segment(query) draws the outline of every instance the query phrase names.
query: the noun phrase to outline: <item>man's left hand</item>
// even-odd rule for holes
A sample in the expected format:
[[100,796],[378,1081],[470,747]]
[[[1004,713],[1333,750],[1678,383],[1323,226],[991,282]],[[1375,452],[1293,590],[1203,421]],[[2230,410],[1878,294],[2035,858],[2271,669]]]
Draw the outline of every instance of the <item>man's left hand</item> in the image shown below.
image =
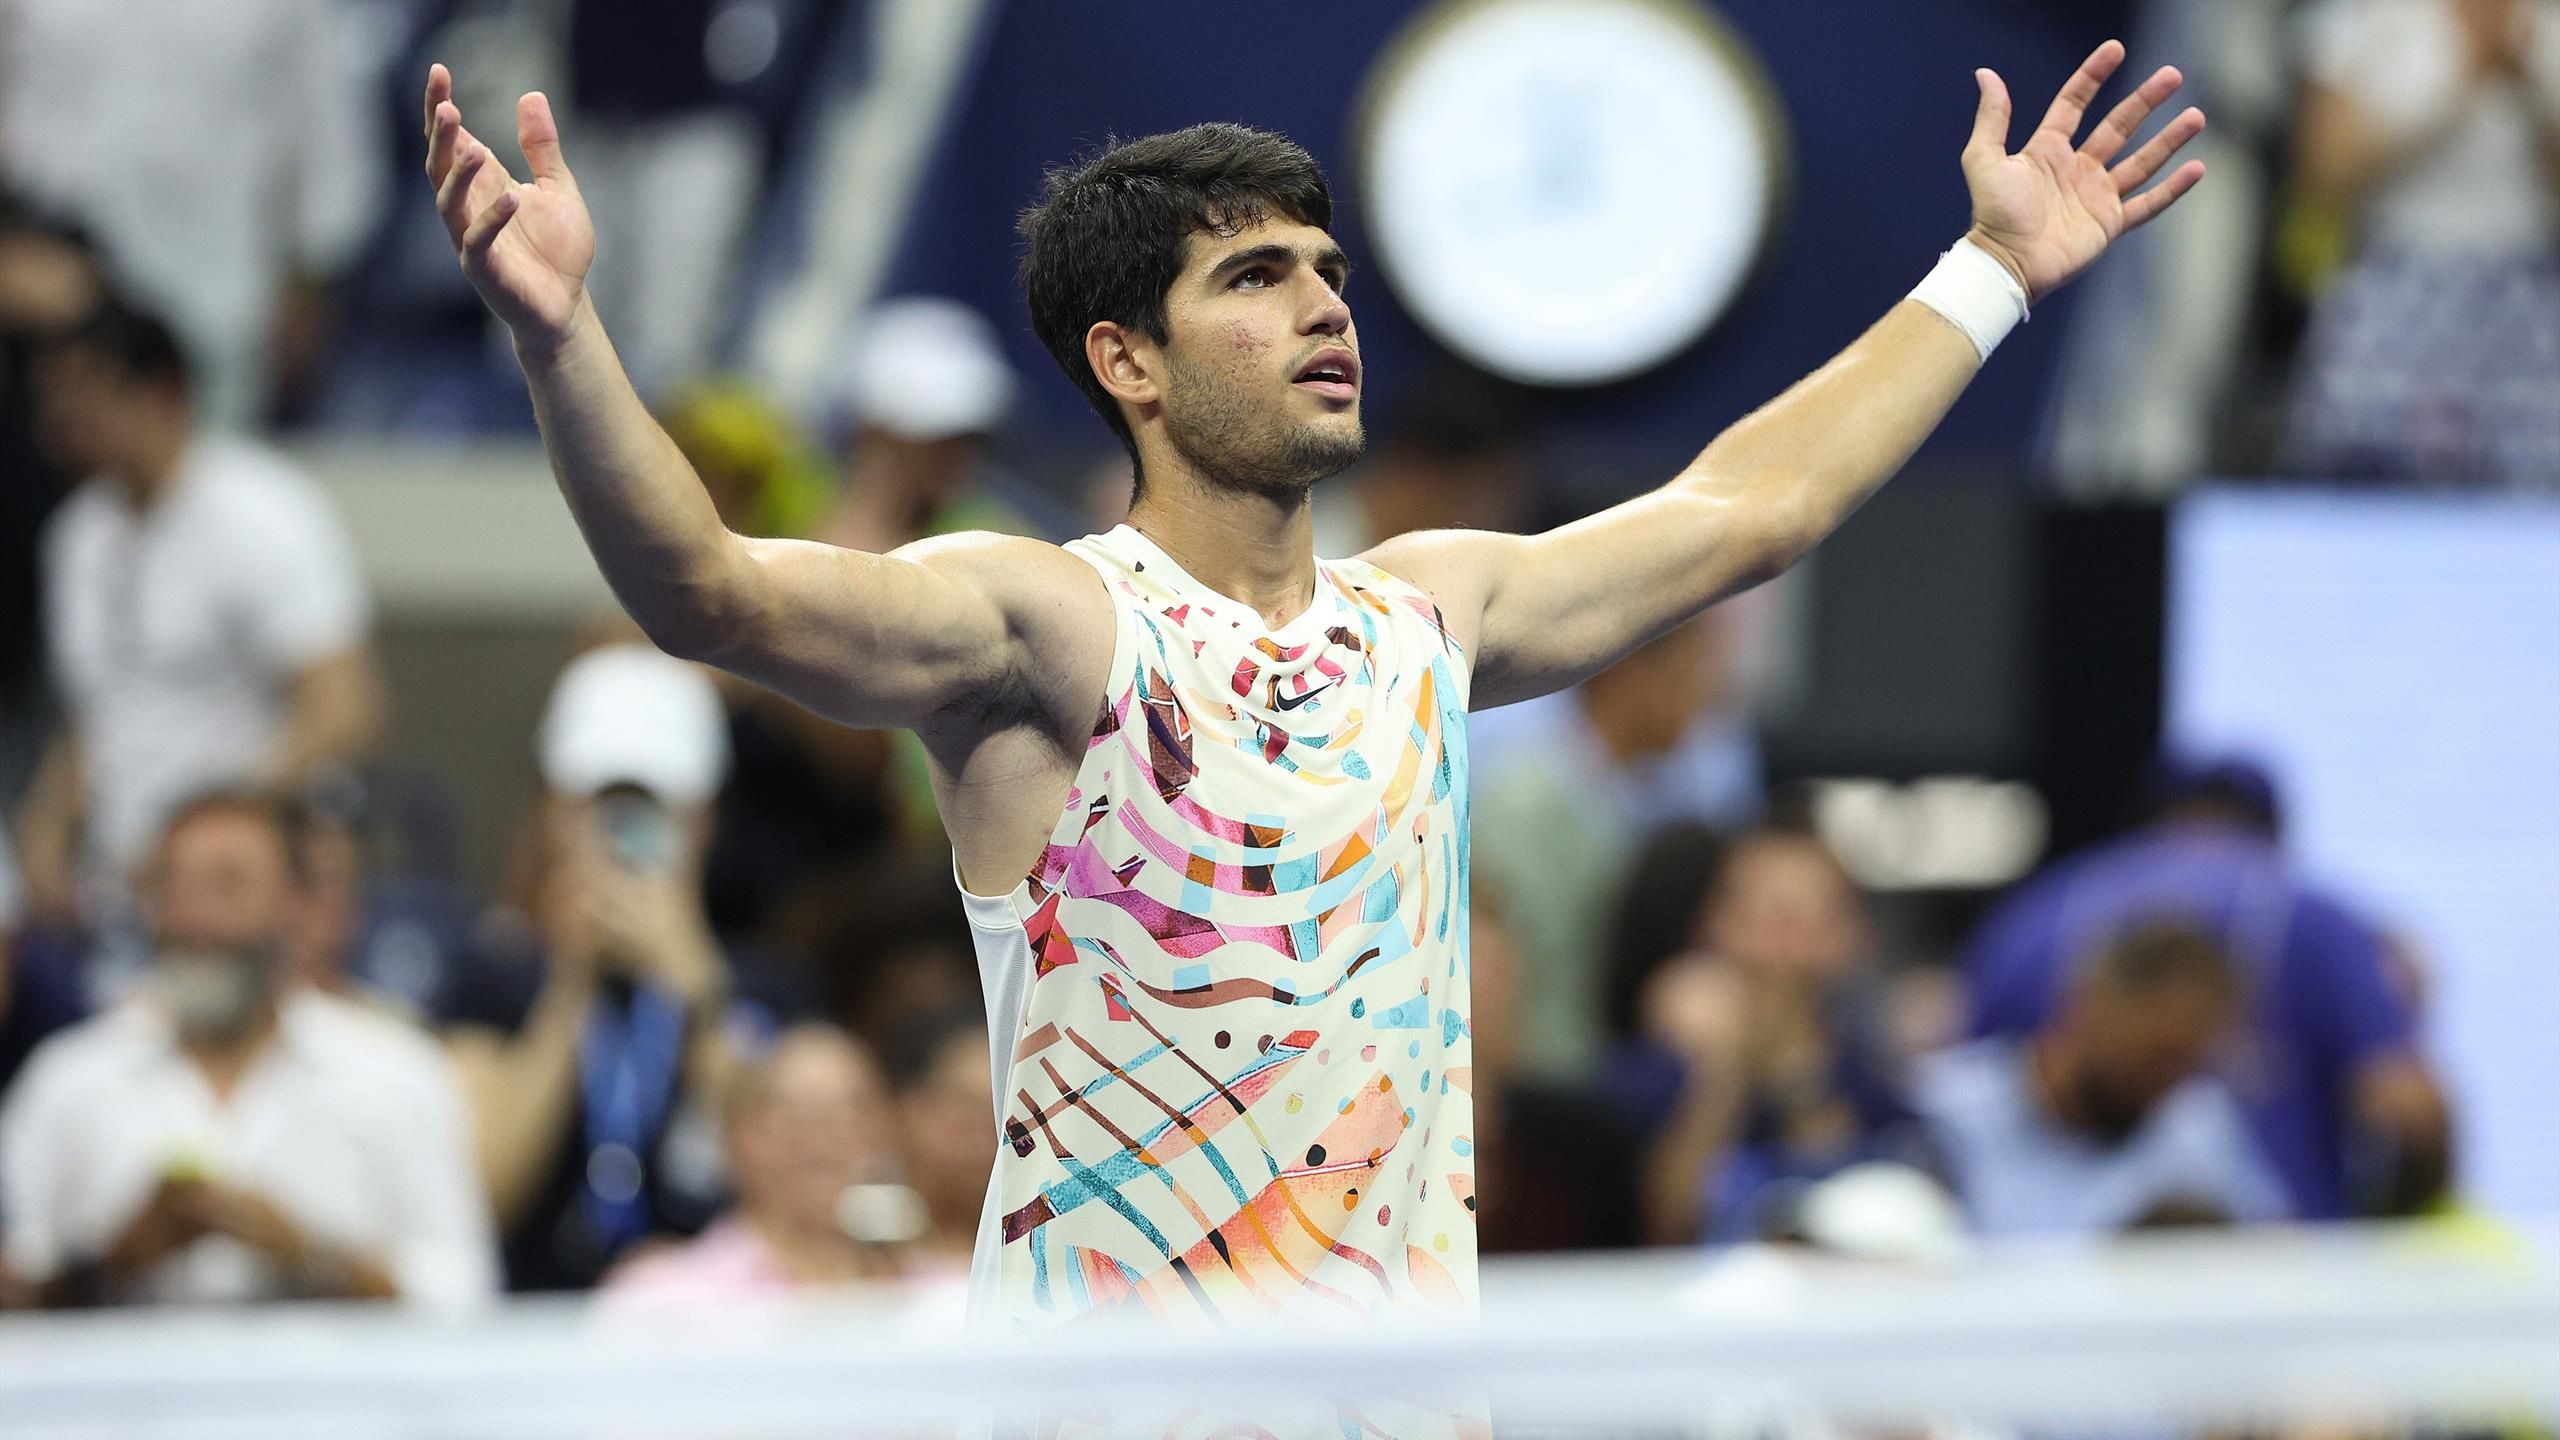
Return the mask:
[[190,1215],[204,1231],[227,1236],[289,1268],[299,1263],[307,1244],[301,1230],[281,1208],[262,1195],[244,1188],[208,1181],[197,1187],[191,1198]]
[[2204,162],[2190,159],[2149,190],[2142,190],[2206,125],[2202,111],[2188,107],[2129,158],[2117,159],[2136,131],[2184,82],[2176,68],[2164,66],[2116,106],[2085,141],[2074,145],[2088,107],[2126,56],[2121,42],[2109,40],[2090,57],[2062,90],[2025,146],[2013,155],[2006,148],[2011,118],[2010,98],[2002,78],[1986,68],[1975,73],[1981,93],[1975,129],[1962,157],[1975,220],[1970,238],[2009,268],[2025,288],[2032,304],[2050,294],[2091,264],[2116,238],[2163,213],[2204,176]]

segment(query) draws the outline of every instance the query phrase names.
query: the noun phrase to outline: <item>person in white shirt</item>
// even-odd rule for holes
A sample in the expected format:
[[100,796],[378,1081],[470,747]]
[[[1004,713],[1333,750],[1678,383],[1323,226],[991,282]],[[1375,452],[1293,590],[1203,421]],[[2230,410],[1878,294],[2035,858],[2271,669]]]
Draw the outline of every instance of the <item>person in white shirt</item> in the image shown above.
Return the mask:
[[351,7],[317,0],[0,0],[0,173],[50,207],[78,216],[97,231],[118,271],[169,317],[203,371],[207,419],[224,428],[243,428],[265,413],[272,386],[315,362],[326,327],[326,281],[353,264],[382,213],[386,187]]
[[148,986],[121,1006],[47,1040],[0,1109],[0,1216],[10,1268],[52,1302],[235,1302],[285,1298],[392,1298],[436,1308],[468,1307],[495,1292],[495,1243],[476,1173],[459,1082],[433,1041],[393,1019],[286,980],[282,961],[299,895],[289,808],[252,792],[219,792],[188,802],[172,820],[157,850],[151,887],[158,948]]
[[2560,325],[2560,0],[2319,0],[2299,21],[2304,94],[2294,127],[2298,208],[2283,257],[2299,283],[2320,284],[2294,384],[2281,463],[2287,472],[2315,478],[2547,488],[2560,470],[2560,415],[2548,401],[2560,379],[2560,352],[2548,339]]
[[2285,1219],[2289,1202],[2232,1094],[2207,1070],[2219,1048],[2231,1040],[2244,1006],[2242,979],[2216,940],[2191,928],[2162,920],[2119,936],[2085,967],[2068,1004],[2033,1037],[1985,1039],[1929,1057],[1920,1066],[1914,1099],[1975,1232],[1986,1237],[2098,1237],[2142,1226],[2170,1213],[2244,1223]]
[[371,606],[346,533],[312,481],[274,451],[200,431],[191,423],[191,371],[170,330],[148,314],[111,300],[45,358],[40,389],[43,437],[72,471],[90,476],[50,519],[42,547],[49,647],[67,718],[43,761],[20,818],[20,847],[30,909],[46,919],[115,922],[136,864],[175,802],[212,785],[292,782],[366,752],[381,729],[381,686],[367,642]]

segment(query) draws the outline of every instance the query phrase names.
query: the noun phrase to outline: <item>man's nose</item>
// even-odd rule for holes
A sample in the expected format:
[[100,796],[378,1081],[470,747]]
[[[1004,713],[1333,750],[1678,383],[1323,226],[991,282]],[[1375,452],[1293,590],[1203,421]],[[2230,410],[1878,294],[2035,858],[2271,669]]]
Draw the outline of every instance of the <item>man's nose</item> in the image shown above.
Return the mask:
[[1319,276],[1311,281],[1318,294],[1304,327],[1305,333],[1339,335],[1347,331],[1351,322],[1351,312],[1346,300]]

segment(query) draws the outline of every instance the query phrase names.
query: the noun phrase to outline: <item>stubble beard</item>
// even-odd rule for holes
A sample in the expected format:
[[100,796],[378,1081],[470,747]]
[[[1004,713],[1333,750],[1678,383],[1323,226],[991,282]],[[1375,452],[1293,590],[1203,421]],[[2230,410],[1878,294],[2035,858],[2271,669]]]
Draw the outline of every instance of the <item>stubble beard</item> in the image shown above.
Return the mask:
[[1189,468],[1210,486],[1282,502],[1298,502],[1319,482],[1350,467],[1365,453],[1365,429],[1353,415],[1347,423],[1289,423],[1258,412],[1241,386],[1176,365],[1165,415],[1167,439]]

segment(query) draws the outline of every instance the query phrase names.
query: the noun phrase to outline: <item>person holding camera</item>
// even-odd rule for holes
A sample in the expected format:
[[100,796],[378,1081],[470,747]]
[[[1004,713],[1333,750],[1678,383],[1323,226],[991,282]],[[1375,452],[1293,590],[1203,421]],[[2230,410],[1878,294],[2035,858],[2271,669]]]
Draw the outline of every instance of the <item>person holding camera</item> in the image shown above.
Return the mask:
[[702,903],[701,867],[727,751],[720,701],[708,673],[638,644],[613,644],[580,654],[559,677],[540,727],[538,753],[545,789],[518,912],[493,918],[442,1006],[450,1047],[473,1096],[484,1178],[503,1236],[508,1283],[515,1290],[588,1289],[638,1242],[659,1234],[697,1232],[716,1210],[726,1188],[712,1114],[737,1062],[736,1036],[785,1006],[736,998],[735,968],[714,937]]

